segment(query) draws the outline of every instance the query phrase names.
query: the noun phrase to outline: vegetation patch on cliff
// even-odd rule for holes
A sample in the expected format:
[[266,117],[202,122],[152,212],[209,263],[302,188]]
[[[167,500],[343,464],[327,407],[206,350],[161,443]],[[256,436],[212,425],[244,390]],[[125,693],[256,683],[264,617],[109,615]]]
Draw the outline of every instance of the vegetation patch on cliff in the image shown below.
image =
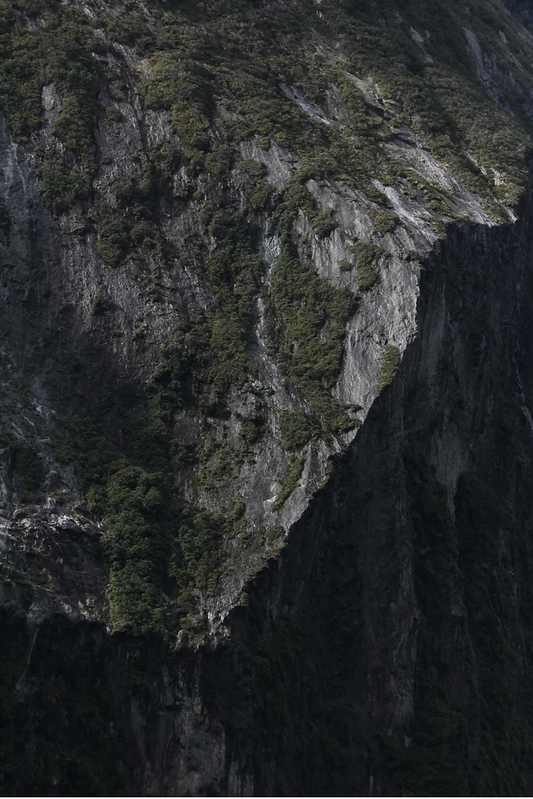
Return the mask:
[[273,507],[274,510],[280,510],[284,504],[296,487],[300,479],[303,469],[303,464],[301,460],[295,456],[291,456],[279,495]]
[[387,345],[385,351],[377,389],[378,394],[382,392],[392,381],[401,361],[401,354],[398,348],[393,345]]

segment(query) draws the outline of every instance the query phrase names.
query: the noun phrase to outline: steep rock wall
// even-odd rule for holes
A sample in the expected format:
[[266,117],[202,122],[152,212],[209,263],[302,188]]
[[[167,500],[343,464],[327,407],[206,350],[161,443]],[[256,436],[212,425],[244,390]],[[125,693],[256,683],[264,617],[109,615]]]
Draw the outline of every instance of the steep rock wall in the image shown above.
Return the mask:
[[[31,655],[17,689],[28,742],[14,784],[20,790],[55,792],[83,784],[94,790],[170,795],[252,795],[527,794],[531,788],[532,633],[531,590],[532,368],[531,305],[533,298],[530,207],[525,202],[517,223],[490,229],[466,223],[454,230],[439,251],[425,261],[418,305],[419,334],[408,348],[392,385],[383,392],[353,444],[336,460],[334,476],[293,528],[280,559],[257,577],[243,606],[229,615],[230,640],[219,647],[177,652],[108,633],[95,623],[46,620],[33,632]],[[87,687],[101,686],[100,717],[95,717],[93,696],[85,720],[80,699]],[[97,758],[108,751],[104,774]],[[42,778],[28,783],[28,773]]]
[[[479,1],[468,8],[406,2],[369,16],[366,4],[306,3],[277,8],[234,3],[164,12],[80,2],[48,10],[25,0],[20,9],[0,2],[6,55],[2,99],[11,122],[0,128],[1,390],[1,625],[7,645],[0,655],[0,786],[3,793],[180,795],[526,793],[530,791],[531,523],[531,245],[529,192],[520,207],[530,109],[530,36],[500,6]],[[272,55],[271,24],[279,27],[281,52]],[[17,80],[20,53],[29,84]],[[197,83],[184,80],[181,60]]]

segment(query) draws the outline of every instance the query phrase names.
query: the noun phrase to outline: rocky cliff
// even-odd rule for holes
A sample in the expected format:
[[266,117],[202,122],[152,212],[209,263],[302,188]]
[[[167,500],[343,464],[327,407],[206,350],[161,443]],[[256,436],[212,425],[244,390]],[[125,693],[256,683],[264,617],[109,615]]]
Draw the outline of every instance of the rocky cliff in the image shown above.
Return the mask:
[[452,3],[313,2],[253,4],[240,0],[191,3],[1,1],[0,6],[0,179],[1,349],[0,614],[4,645],[0,654],[0,789],[4,795],[529,795],[532,791],[532,617],[533,289],[530,168],[533,36],[498,0]]

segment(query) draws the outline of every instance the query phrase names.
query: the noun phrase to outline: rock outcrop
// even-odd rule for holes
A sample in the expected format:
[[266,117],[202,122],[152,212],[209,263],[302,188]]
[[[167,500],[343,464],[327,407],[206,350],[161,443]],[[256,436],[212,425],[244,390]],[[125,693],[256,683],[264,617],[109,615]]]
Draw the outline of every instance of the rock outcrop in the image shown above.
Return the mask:
[[50,9],[38,0],[0,4],[1,44],[0,208],[1,340],[0,611],[0,792],[19,795],[529,795],[532,791],[532,637],[533,283],[530,177],[533,37],[503,6],[479,0],[466,10],[410,1],[368,9],[329,2],[249,7],[245,3],[155,4],[74,2]]

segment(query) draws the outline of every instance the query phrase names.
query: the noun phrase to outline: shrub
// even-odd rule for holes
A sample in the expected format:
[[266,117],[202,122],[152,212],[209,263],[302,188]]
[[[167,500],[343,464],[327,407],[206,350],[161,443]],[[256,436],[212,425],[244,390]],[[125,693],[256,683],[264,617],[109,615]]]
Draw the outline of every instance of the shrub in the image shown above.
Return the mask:
[[240,433],[248,446],[252,446],[260,440],[264,433],[266,421],[263,416],[257,416],[242,420],[240,424]]
[[355,311],[355,300],[349,292],[332,287],[318,276],[312,267],[303,263],[298,257],[288,236],[284,241],[284,248],[272,274],[271,295],[272,306],[281,323],[274,331],[272,349],[282,370],[302,393],[323,437],[351,426],[350,420],[328,391],[334,384],[340,369],[347,320]]
[[107,209],[100,217],[100,234],[98,244],[98,249],[105,263],[116,268],[125,260],[131,246],[130,226],[124,216],[117,212],[113,213],[111,209]]
[[220,574],[221,556],[221,548],[223,540],[223,533],[227,531],[227,522],[220,517],[208,511],[200,511],[193,515],[189,514],[187,522],[180,526],[178,536],[186,567],[194,586],[198,589],[209,594],[214,594]]
[[280,493],[273,506],[273,511],[279,511],[297,486],[303,470],[303,463],[300,459],[293,455],[291,458],[284,477],[282,487]]
[[280,416],[280,424],[283,446],[288,451],[301,449],[312,440],[316,440],[320,433],[320,426],[317,422],[312,420],[304,411],[283,411]]
[[375,260],[383,254],[383,250],[372,243],[357,242],[349,247],[357,255],[358,275],[358,288],[360,292],[367,291],[372,288],[377,280],[377,276],[373,266]]
[[375,284],[377,280],[377,276],[371,264],[363,261],[359,263],[358,280],[358,291],[363,292],[370,290]]
[[401,352],[395,345],[389,345],[386,347],[379,380],[377,388],[377,393],[379,394],[391,383],[401,361]]
[[318,238],[322,239],[327,237],[338,227],[338,223],[335,217],[334,209],[330,208],[314,216],[312,221],[313,227]]
[[87,198],[89,194],[89,186],[87,177],[74,169],[69,167],[63,162],[57,158],[47,158],[40,169],[42,196],[47,206],[56,217],[68,210],[77,202]]
[[100,291],[97,291],[93,298],[92,305],[92,315],[97,316],[103,314],[107,310],[108,306],[108,302],[104,294]]
[[382,210],[374,214],[372,218],[374,226],[374,233],[377,235],[383,235],[392,231],[399,222],[398,216],[394,213],[388,210]]

